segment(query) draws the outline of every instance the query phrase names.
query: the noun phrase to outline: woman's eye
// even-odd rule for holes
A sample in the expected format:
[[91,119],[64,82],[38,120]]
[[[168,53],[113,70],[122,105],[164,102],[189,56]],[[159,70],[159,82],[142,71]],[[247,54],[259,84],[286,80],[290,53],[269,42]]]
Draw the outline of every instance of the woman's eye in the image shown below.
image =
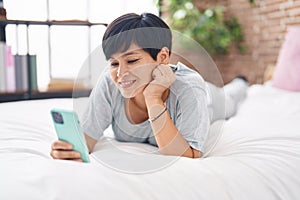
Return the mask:
[[116,63],[111,63],[112,68],[113,67],[116,67],[120,64]]
[[137,62],[139,59],[133,59],[131,60],[126,61],[130,64]]

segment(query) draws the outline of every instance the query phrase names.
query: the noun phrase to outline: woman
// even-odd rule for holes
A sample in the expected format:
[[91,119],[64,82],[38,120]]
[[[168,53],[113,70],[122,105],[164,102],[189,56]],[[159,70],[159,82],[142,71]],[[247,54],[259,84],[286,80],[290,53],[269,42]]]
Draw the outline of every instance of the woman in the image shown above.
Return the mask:
[[[224,110],[214,110],[219,107],[209,103],[210,95],[217,97],[222,90],[204,81],[198,73],[180,63],[175,66],[169,64],[172,45],[172,35],[168,25],[155,15],[148,13],[140,15],[130,13],[117,18],[108,26],[103,38],[102,48],[105,55],[110,64],[110,68],[103,72],[89,99],[89,103],[82,125],[84,129],[87,143],[90,153],[107,126],[111,125],[116,139],[120,141],[149,143],[158,146],[160,152],[165,155],[183,156],[193,158],[201,158],[203,149],[208,132],[210,124],[217,119],[230,117],[236,112],[236,106],[232,106],[224,115]],[[52,144],[51,156],[56,159],[69,159],[77,161],[81,161],[79,152],[72,151],[72,145],[62,141],[57,141]],[[226,100],[229,105],[236,105],[243,99],[248,83],[241,79],[236,79],[227,86],[234,89]]]

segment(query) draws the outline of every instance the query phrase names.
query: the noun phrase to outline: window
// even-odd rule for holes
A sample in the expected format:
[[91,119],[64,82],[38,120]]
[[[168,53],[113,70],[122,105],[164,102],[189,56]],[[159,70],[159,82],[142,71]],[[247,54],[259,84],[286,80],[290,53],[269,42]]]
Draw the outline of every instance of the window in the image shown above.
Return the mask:
[[[49,27],[46,25],[29,25],[28,30],[26,25],[7,25],[6,32],[7,44],[11,46],[13,54],[30,54],[37,55],[37,61],[38,85],[41,90],[46,89],[51,78],[61,78],[74,79],[88,55],[97,47],[101,44],[102,36],[105,30],[104,26],[98,25],[90,28],[85,26],[61,26],[53,25]],[[55,20],[86,20],[96,23],[109,23],[114,19],[122,14],[130,12],[134,12],[139,14],[143,12],[150,12],[157,15],[159,14],[156,0],[107,0],[109,1],[90,0],[4,0],[4,6],[7,10],[7,19],[40,21]]]

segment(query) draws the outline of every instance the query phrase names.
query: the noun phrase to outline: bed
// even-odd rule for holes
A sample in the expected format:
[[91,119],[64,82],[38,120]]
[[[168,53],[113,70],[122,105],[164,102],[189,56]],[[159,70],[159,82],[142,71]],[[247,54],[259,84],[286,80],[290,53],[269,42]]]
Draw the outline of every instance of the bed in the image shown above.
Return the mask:
[[90,155],[91,163],[82,163],[52,159],[49,154],[51,145],[56,138],[54,129],[49,112],[54,107],[58,108],[73,109],[73,99],[53,99],[24,101],[5,103],[0,104],[0,199],[6,200],[21,199],[39,200],[66,199],[78,200],[87,199],[165,199],[225,200],[234,199],[294,200],[298,199],[300,186],[300,92],[292,92],[275,88],[268,84],[250,86],[246,100],[242,103],[236,115],[224,123],[216,122],[211,128],[204,157],[199,159],[159,155],[156,148],[147,144],[123,143],[114,140],[111,129],[107,129],[105,135],[95,147],[94,152]]

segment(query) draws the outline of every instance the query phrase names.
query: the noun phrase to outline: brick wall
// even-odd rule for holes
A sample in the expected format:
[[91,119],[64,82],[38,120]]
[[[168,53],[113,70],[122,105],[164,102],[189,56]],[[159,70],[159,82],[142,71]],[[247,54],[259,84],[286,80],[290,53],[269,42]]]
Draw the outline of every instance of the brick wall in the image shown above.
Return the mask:
[[274,66],[276,63],[280,48],[284,40],[284,36],[288,27],[291,26],[300,25],[300,0],[255,0],[253,5],[250,4],[248,0],[194,0],[194,4],[200,9],[204,8],[211,5],[221,5],[225,7],[226,11],[225,15],[232,15],[238,18],[243,28],[244,38],[244,43],[247,48],[247,53],[241,54],[233,47],[229,55],[223,56],[213,56],[213,59],[218,67],[225,83],[233,79],[237,75],[241,74],[246,76],[250,81],[252,83],[262,83],[265,70],[269,66]]

